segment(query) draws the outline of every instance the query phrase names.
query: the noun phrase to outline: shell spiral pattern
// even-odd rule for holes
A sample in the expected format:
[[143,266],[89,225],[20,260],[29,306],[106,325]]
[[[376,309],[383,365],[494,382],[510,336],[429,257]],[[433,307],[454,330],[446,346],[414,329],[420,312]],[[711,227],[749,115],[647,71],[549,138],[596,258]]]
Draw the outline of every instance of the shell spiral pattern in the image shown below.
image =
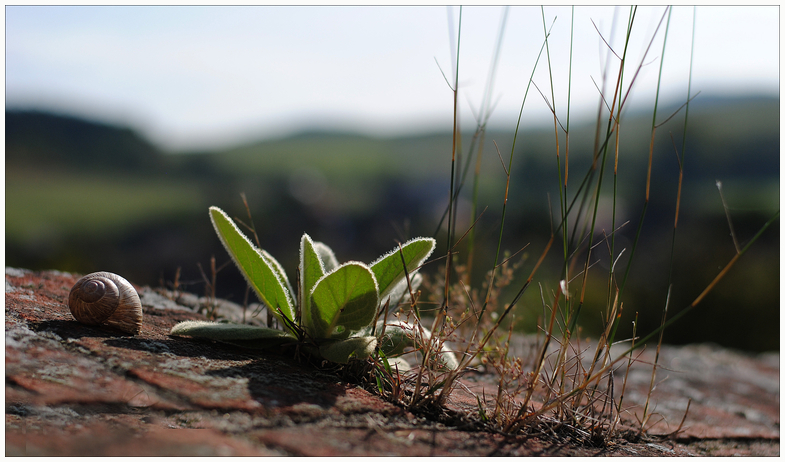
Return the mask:
[[87,275],[78,280],[70,292],[68,302],[69,309],[76,320],[87,325],[105,325],[135,335],[140,332],[143,318],[141,301],[135,289],[127,280],[116,274],[107,272],[95,272]]

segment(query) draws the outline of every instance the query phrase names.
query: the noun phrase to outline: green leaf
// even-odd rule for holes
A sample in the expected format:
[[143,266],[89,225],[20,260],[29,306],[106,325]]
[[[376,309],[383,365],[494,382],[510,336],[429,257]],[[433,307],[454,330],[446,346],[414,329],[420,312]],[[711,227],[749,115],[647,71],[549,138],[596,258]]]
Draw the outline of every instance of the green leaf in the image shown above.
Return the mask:
[[311,309],[311,301],[310,294],[315,286],[317,281],[323,277],[325,273],[324,265],[318,253],[314,247],[314,244],[309,235],[305,234],[301,237],[300,254],[300,293],[298,298],[300,299],[301,324],[309,335],[315,335],[315,330],[312,318]]
[[354,337],[343,340],[334,341],[320,346],[319,351],[322,358],[338,363],[345,364],[351,359],[366,359],[372,355],[377,344],[377,338],[372,337]]
[[370,265],[379,285],[380,302],[384,303],[397,284],[405,284],[405,274],[403,262],[401,256],[401,250],[406,264],[406,269],[410,274],[414,274],[433,251],[436,244],[435,240],[431,238],[415,238],[405,243],[400,249],[396,249],[384,255]]
[[[402,320],[393,320],[387,324],[383,338],[380,339],[380,350],[384,352],[388,357],[402,355],[407,347],[411,347],[417,350],[427,345],[431,337],[431,333],[428,329],[419,327]],[[459,367],[459,362],[447,343],[443,342],[440,349],[432,355],[438,368],[451,370],[455,370]],[[377,325],[377,332],[381,332],[381,325]]]
[[372,271],[365,264],[357,262],[348,262],[322,277],[316,284],[311,293],[311,313],[314,330],[313,336],[317,338],[342,337],[348,337],[351,332],[365,327],[373,321],[378,305],[378,287]]
[[[284,284],[285,284],[288,291],[289,299],[292,304],[292,307],[296,306],[296,300],[292,300],[295,294],[282,266],[273,256],[263,249],[259,249],[260,253],[264,256],[266,260],[274,271],[279,280]],[[294,307],[292,311],[294,312]]]
[[[411,298],[409,290],[409,286],[406,279],[401,279],[388,293],[392,307],[396,303],[409,303]],[[416,292],[422,281],[422,275],[418,273],[416,274],[410,275],[410,280],[412,293]]]
[[316,252],[319,256],[324,266],[325,272],[329,272],[333,270],[339,266],[338,261],[334,253],[330,247],[325,244],[321,242],[314,242],[314,248]]
[[392,372],[405,372],[411,370],[411,365],[404,358],[398,357],[389,358],[388,363],[390,368]]
[[[405,348],[414,346],[414,341],[415,333],[407,323],[405,328],[399,325],[391,324],[386,326],[383,338],[381,339],[380,348],[387,356],[392,357],[402,355]],[[382,331],[379,326],[379,331]]]
[[181,336],[188,336],[213,340],[229,343],[249,348],[265,348],[277,346],[287,343],[296,342],[296,338],[284,331],[263,327],[240,324],[207,322],[203,321],[184,321],[174,326],[170,331],[170,335]]
[[210,207],[210,218],[220,240],[235,263],[249,284],[255,291],[260,299],[285,327],[289,327],[281,318],[278,309],[290,320],[294,320],[294,303],[291,297],[288,280],[279,263],[266,252],[255,247],[246,236],[241,233],[233,221],[219,207]]

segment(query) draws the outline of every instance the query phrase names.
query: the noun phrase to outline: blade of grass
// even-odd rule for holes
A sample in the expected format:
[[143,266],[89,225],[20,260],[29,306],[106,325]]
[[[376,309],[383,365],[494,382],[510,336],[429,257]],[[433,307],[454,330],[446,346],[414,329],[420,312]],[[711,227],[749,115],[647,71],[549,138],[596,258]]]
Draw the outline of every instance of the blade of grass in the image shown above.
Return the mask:
[[439,311],[434,319],[431,329],[431,335],[428,340],[425,350],[422,355],[422,362],[416,379],[414,395],[410,406],[414,406],[421,397],[420,392],[422,380],[422,375],[428,364],[435,340],[438,336],[437,327],[443,318],[449,303],[450,277],[452,258],[452,244],[454,231],[452,226],[453,222],[454,204],[455,172],[457,140],[459,135],[458,130],[458,84],[460,57],[461,23],[462,19],[462,5],[459,10],[456,52],[454,56],[455,61],[455,79],[453,89],[453,136],[448,210],[447,249],[447,257],[445,266],[444,297]]
[[453,135],[449,198],[447,240],[447,259],[445,267],[445,288],[444,299],[442,309],[449,303],[450,276],[452,259],[452,242],[454,238],[453,214],[455,213],[454,193],[455,181],[456,151],[459,137],[458,124],[458,101],[459,79],[460,52],[462,17],[462,5],[459,10],[457,41],[457,45],[455,57],[455,77],[453,91]]

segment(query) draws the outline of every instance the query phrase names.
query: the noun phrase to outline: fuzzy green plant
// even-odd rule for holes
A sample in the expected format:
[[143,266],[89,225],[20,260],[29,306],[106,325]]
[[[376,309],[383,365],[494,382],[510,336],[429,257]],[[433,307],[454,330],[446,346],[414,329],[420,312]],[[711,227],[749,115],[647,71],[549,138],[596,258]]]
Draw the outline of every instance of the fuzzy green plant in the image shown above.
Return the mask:
[[[254,246],[225,212],[216,207],[210,207],[209,214],[215,231],[234,262],[267,309],[276,317],[282,329],[241,324],[194,321],[181,322],[172,328],[171,335],[209,339],[250,348],[268,348],[291,344],[297,345],[310,354],[332,362],[345,364],[353,359],[364,360],[381,350],[385,357],[395,357],[403,365],[399,356],[429,340],[430,333],[399,321],[386,325],[378,320],[382,309],[396,306],[417,288],[421,280],[418,270],[434,250],[436,243],[433,238],[414,238],[370,264],[353,261],[339,264],[332,250],[322,242],[314,242],[306,233],[301,237],[298,285],[295,292],[279,262],[267,252]],[[457,360],[452,353],[443,349],[435,354],[441,367],[457,368]]]

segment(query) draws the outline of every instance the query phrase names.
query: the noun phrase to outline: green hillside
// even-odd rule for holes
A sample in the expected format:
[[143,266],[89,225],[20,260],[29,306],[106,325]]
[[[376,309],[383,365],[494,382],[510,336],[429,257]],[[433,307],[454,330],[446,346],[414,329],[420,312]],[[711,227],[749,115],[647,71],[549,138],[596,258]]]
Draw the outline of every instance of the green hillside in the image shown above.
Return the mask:
[[40,113],[35,111],[6,111],[6,167],[14,169],[26,167],[78,171],[120,168],[131,171],[149,171],[159,166],[162,156],[158,149],[126,127],[116,127],[104,124],[61,115]]

